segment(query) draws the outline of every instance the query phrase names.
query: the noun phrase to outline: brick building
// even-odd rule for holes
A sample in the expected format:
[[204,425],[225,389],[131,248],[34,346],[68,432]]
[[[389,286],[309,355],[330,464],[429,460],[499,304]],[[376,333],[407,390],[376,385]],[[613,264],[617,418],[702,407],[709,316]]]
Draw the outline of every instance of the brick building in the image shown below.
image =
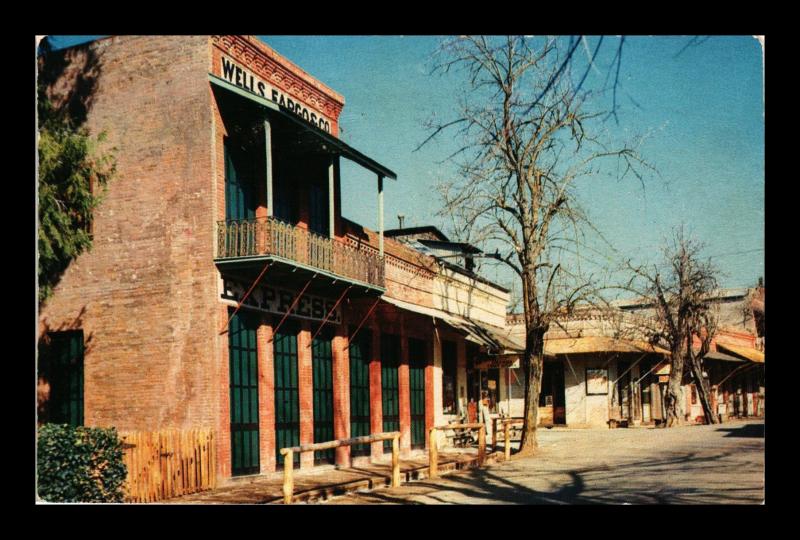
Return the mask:
[[[341,213],[340,158],[351,160],[375,174],[376,182],[363,190],[373,193],[380,230],[383,226],[383,181],[397,179],[391,170],[338,139],[338,121],[345,99],[252,36],[115,36],[55,53],[40,72],[52,75],[50,94],[55,103],[84,107],[86,127],[93,133],[105,131],[117,157],[117,173],[93,219],[94,248],[74,261],[39,314],[39,420],[138,430],[212,428],[216,434],[219,478],[270,472],[280,468],[279,448],[399,429],[402,454],[426,446],[426,429],[462,405],[453,403],[464,394],[468,350],[475,359],[492,347],[485,319],[504,321],[508,292],[474,275],[346,219]],[[381,457],[387,446],[377,443],[302,455],[300,467]]]

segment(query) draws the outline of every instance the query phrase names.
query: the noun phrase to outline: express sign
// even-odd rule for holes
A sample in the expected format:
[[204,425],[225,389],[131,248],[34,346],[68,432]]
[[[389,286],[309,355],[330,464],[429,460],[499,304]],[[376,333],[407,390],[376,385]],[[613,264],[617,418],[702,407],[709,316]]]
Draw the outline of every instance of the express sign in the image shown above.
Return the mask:
[[[282,315],[286,313],[295,301],[296,292],[265,285],[261,285],[252,291],[242,305],[259,311]],[[296,303],[294,308],[290,311],[290,316],[321,321],[329,314],[327,321],[336,324],[341,323],[341,306],[334,308],[336,301],[308,294],[304,294]],[[221,297],[224,300],[240,303],[247,289],[244,284],[231,280],[225,279],[223,283],[223,291]]]
[[230,83],[235,85],[263,98],[269,99],[285,110],[297,115],[305,121],[329,133],[331,132],[331,120],[318,111],[288,96],[283,92],[263,80],[245,68],[237,64],[229,58],[221,56],[221,77]]

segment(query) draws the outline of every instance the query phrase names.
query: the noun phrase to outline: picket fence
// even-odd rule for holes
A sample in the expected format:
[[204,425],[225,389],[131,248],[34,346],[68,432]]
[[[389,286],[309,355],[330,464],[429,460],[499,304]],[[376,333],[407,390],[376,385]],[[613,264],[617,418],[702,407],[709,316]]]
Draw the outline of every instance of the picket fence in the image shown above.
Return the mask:
[[215,444],[213,430],[207,429],[192,429],[188,430],[164,430],[153,432],[124,432],[120,434],[123,444],[123,460],[128,470],[126,490],[126,500],[130,502],[153,502],[211,489],[216,486],[215,460]]

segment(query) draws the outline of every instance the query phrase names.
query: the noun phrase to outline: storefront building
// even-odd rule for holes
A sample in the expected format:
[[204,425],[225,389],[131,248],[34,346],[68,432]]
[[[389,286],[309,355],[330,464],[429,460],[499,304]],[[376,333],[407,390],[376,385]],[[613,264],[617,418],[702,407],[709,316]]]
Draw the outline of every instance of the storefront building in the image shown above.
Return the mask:
[[[219,479],[277,471],[283,466],[278,452],[283,447],[399,430],[401,454],[425,448],[427,429],[466,403],[467,353],[486,346],[481,320],[503,324],[509,292],[383,235],[383,183],[397,180],[393,171],[338,139],[338,121],[345,99],[252,36],[116,36],[62,51],[50,91],[55,103],[79,99],[79,90],[90,88],[86,125],[92,133],[106,132],[117,157],[117,173],[93,222],[94,247],[71,264],[40,313],[39,420],[114,427],[122,431],[212,428],[215,434]],[[341,158],[355,162],[376,175],[363,194],[372,193],[380,230],[367,229],[341,216]],[[383,442],[297,456],[301,468],[381,458],[388,449]]]
[[[650,315],[649,308],[636,301],[619,301],[612,310],[580,310],[559,320],[545,335],[543,379],[540,396],[539,421],[541,425],[604,428],[611,426],[660,424],[666,420],[665,395],[670,373],[669,351],[646,343],[640,317]],[[763,340],[757,337],[755,318],[747,313],[752,291],[744,289],[716,291],[712,301],[719,326],[703,363],[705,375],[711,392],[711,405],[722,418],[764,417],[764,352],[758,349]],[[688,423],[704,423],[704,415],[697,388],[687,370],[682,385],[684,421]],[[520,369],[512,369],[505,395],[510,395],[509,408],[512,416],[522,416],[524,409],[523,387],[514,383],[524,379]],[[524,342],[524,319],[518,314],[507,317],[507,337],[520,344]],[[700,342],[695,340],[695,348],[699,350]]]

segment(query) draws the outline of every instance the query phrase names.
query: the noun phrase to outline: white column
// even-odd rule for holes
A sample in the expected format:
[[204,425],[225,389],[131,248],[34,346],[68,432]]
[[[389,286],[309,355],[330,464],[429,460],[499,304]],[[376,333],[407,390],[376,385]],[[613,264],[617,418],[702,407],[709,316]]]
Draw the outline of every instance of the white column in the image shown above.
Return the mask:
[[436,319],[432,318],[434,330],[433,335],[433,363],[434,367],[433,371],[434,375],[433,383],[434,405],[434,425],[440,425],[446,423],[443,412],[443,399],[442,376],[442,350],[439,330]]
[[379,240],[379,253],[382,258],[384,254],[384,207],[383,184],[383,176],[378,174],[378,218]]
[[265,118],[264,122],[265,142],[266,176],[267,198],[267,215],[271,217],[274,215],[273,195],[273,180],[272,157],[271,132],[271,125],[268,119]]
[[334,229],[335,207],[335,186],[334,163],[335,157],[331,156],[328,168],[329,213],[329,237],[334,239]]

